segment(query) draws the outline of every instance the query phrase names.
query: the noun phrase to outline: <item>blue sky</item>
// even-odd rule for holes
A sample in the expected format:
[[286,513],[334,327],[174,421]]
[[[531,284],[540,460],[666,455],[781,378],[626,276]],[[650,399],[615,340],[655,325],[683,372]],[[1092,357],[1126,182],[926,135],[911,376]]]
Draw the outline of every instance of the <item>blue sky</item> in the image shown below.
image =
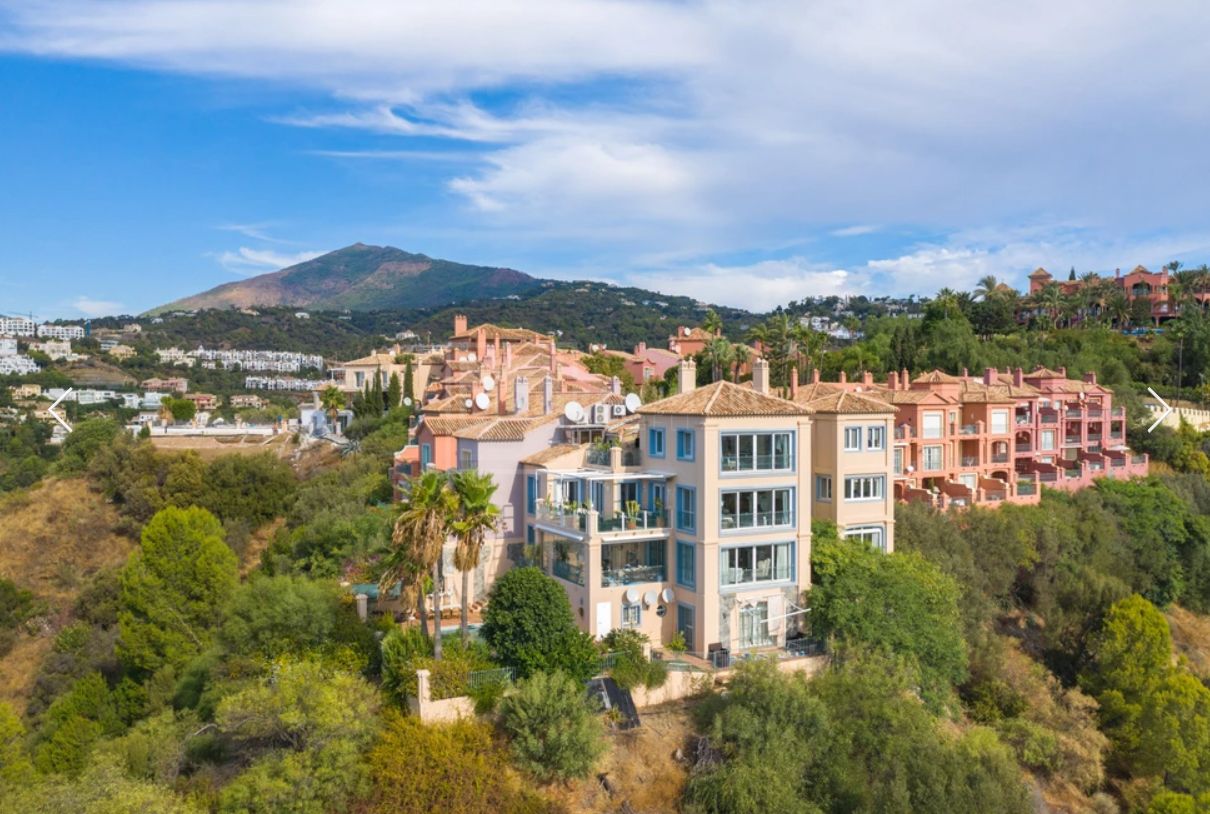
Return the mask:
[[962,2],[626,2],[622,0],[464,0],[460,3],[119,0],[0,0],[0,310],[52,318],[134,311],[362,240],[467,262],[506,265],[544,276],[611,280],[757,309],[816,293],[927,294],[993,274],[1021,286],[1031,268],[1095,270],[1210,261],[1210,226],[1204,218],[1210,124],[1210,7],[1189,1],[1141,11],[1133,2],[1025,1],[998,9]]

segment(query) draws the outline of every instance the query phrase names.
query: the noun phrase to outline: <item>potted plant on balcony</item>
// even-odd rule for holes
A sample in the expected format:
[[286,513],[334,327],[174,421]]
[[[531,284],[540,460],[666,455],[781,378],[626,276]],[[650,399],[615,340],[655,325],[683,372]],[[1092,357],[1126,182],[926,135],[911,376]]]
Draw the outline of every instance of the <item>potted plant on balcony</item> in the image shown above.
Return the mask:
[[655,525],[658,529],[664,527],[665,521],[664,511],[665,509],[662,499],[656,499],[654,503]]

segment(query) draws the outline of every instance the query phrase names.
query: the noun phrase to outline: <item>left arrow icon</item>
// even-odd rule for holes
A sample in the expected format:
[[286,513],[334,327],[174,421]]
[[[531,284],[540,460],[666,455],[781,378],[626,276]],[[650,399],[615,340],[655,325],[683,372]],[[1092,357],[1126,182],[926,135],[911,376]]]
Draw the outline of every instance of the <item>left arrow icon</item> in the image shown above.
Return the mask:
[[59,396],[47,410],[48,414],[53,418],[64,428],[66,432],[70,433],[73,429],[54,409],[72,392],[73,388],[68,388],[63,394]]

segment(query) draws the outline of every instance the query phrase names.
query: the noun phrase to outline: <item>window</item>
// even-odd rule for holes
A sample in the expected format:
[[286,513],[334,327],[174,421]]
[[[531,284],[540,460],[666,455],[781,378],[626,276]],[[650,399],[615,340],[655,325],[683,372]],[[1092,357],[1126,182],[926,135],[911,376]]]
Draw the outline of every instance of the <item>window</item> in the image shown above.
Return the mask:
[[871,426],[867,427],[866,438],[866,446],[867,450],[881,450],[884,448],[885,436],[885,428],[881,426]]
[[676,583],[691,588],[695,588],[696,582],[695,564],[696,550],[695,544],[678,540],[676,544]]
[[526,501],[527,513],[531,515],[536,514],[538,484],[536,475],[528,475],[526,479]]
[[846,427],[844,430],[844,451],[860,451],[861,447],[861,427]]
[[846,477],[845,482],[845,501],[874,500],[882,499],[884,492],[885,476],[862,476]]
[[991,432],[994,434],[1007,434],[1009,431],[1009,414],[1007,410],[993,410],[991,416]]
[[656,457],[661,458],[665,457],[665,432],[663,428],[653,428],[649,429],[648,440],[648,454],[652,457]]
[[723,491],[721,495],[720,524],[722,530],[782,526],[793,525],[792,496],[793,490],[789,488],[776,489]]
[[770,432],[768,433],[724,433],[720,434],[721,444],[721,471],[728,472],[773,471],[790,471],[793,467],[793,459],[792,455],[794,432]]
[[694,650],[695,642],[694,636],[695,630],[695,626],[694,621],[695,611],[692,606],[682,604],[678,604],[677,611],[677,631],[681,633],[690,651]]
[[1053,430],[1043,430],[1041,433],[1041,440],[1040,449],[1045,450],[1052,450],[1056,449],[1056,432]]
[[678,429],[676,434],[677,444],[677,459],[690,461],[694,460],[695,454],[695,438],[694,431],[689,429]]
[[356,387],[361,388],[365,385],[365,372],[354,372],[355,379],[355,383]]
[[923,447],[921,465],[923,470],[940,470],[943,466],[943,451],[940,445]]
[[941,438],[943,435],[943,413],[939,412],[927,412],[923,414],[922,423],[922,437],[927,438]]
[[859,539],[880,550],[885,551],[885,528],[880,525],[871,525],[869,526],[860,526],[847,528],[844,532],[844,538]]
[[721,549],[720,581],[723,586],[733,586],[790,580],[793,574],[793,543],[778,543],[773,544],[745,545]]
[[740,631],[739,640],[739,649],[768,646],[774,642],[769,633],[768,614],[768,601],[756,603],[749,607],[741,608],[739,614]]
[[470,450],[464,449],[459,451],[459,468],[463,470],[470,470],[475,468],[473,456],[473,452]]
[[832,499],[833,481],[831,476],[823,475],[816,475],[816,499],[823,502],[830,502]]
[[893,451],[893,471],[897,474],[903,474],[904,470],[903,453],[903,448],[899,447],[895,447]]
[[421,444],[421,457],[420,462],[422,471],[428,468],[428,467],[432,462],[432,448],[430,444]]
[[676,524],[678,529],[691,532],[696,531],[696,493],[693,487],[677,486],[677,511]]
[[654,512],[663,512],[666,506],[665,489],[665,484],[661,483],[651,482],[649,492],[649,509]]
[[631,605],[623,605],[621,615],[621,627],[628,628],[638,627],[641,622],[641,606],[637,604]]

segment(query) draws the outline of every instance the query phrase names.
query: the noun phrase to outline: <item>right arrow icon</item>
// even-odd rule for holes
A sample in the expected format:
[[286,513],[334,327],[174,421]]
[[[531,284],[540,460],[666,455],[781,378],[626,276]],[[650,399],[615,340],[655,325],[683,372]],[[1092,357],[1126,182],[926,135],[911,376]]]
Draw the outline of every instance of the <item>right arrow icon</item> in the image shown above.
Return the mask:
[[1154,423],[1148,429],[1149,434],[1172,413],[1173,407],[1169,405],[1149,386],[1148,391],[1159,403],[1164,409]]

